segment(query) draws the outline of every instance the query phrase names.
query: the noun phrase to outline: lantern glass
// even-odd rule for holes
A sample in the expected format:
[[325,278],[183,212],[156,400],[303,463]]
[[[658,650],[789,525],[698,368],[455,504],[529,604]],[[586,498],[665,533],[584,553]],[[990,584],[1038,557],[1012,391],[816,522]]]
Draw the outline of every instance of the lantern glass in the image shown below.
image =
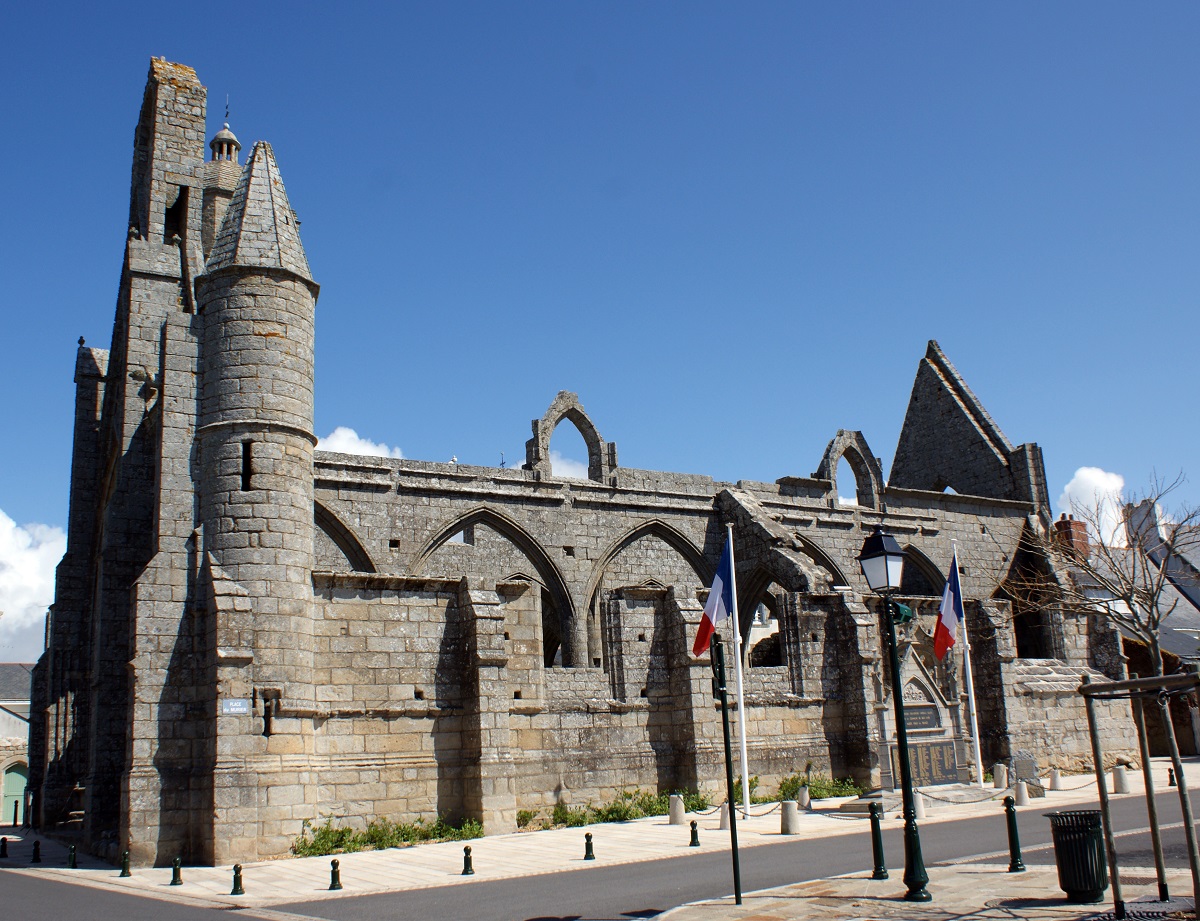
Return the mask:
[[894,538],[877,527],[874,533],[867,538],[863,545],[859,560],[862,571],[871,590],[879,594],[887,594],[897,591],[900,587],[903,569],[904,557],[903,552]]

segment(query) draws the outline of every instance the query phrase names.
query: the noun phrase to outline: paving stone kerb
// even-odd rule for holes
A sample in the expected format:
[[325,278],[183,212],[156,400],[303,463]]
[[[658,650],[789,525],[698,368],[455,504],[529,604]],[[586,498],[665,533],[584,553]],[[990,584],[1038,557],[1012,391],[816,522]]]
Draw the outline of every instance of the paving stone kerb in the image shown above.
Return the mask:
[[[1050,526],[1040,451],[1006,439],[935,342],[921,359],[890,482],[861,432],[837,431],[813,472],[766,483],[625,468],[576,394],[561,391],[533,425],[520,470],[317,452],[313,416],[317,287],[272,147],[258,141],[239,170],[240,143],[222,128],[204,159],[205,90],[190,67],[153,60],[135,137],[130,223],[110,349],[79,345],[68,550],[60,566],[46,652],[35,670],[30,782],[41,827],[79,826],[88,847],[113,859],[127,848],[135,864],[247,862],[284,853],[306,822],[476,818],[493,834],[514,829],[518,810],[609,800],[627,788],[719,790],[722,743],[707,662],[689,651],[728,524],[735,529],[739,599],[750,652],[745,685],[750,767],[767,789],[797,771],[852,777],[867,788],[894,784],[890,682],[881,648],[881,609],[862,580],[855,558],[866,534],[884,523],[909,553],[901,596],[918,614],[901,632],[903,684],[919,768],[944,780],[966,780],[971,756],[959,663],[934,661],[930,633],[955,540],[973,641],[983,757],[988,765],[1029,749],[1045,766],[1080,767],[1089,751],[1077,686],[1082,675],[1121,677],[1119,637],[1104,620],[1064,620],[1055,608],[1014,607],[1003,590],[1025,532]],[[562,421],[577,427],[588,447],[588,479],[555,477],[549,459],[550,437]],[[1127,705],[1100,707],[1110,757],[1135,755]],[[837,482],[840,461],[847,461],[856,488]]]

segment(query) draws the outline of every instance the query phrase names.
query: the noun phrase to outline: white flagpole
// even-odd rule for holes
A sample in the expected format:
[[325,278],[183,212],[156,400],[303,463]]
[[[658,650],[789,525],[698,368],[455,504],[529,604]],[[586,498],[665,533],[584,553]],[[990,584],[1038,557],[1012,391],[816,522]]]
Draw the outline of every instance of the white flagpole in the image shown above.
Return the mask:
[[749,817],[750,793],[750,779],[748,771],[747,739],[742,666],[742,649],[743,645],[738,614],[738,604],[736,582],[736,564],[733,545],[733,524],[727,524],[730,552],[730,568],[732,603],[732,624],[735,637],[735,666],[742,780],[743,788],[743,815]]
[[[976,702],[973,681],[969,635],[964,603],[964,616],[962,624],[963,633],[964,675],[964,680],[967,686],[970,715],[970,726],[973,744],[973,752],[976,768],[977,780],[981,788],[985,786],[978,727]],[[957,573],[958,569],[956,541],[952,539],[953,553],[953,565]],[[961,596],[961,574],[959,574],[959,584]]]

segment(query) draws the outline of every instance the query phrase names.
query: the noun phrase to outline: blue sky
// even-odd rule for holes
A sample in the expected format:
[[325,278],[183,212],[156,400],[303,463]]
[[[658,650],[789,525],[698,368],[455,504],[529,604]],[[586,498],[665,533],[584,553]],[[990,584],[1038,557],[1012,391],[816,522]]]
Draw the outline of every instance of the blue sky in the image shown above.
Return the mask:
[[521,463],[530,423],[561,389],[575,390],[624,465],[759,480],[812,473],[837,428],[860,429],[888,468],[925,341],[936,338],[1010,439],[1043,446],[1052,499],[1084,465],[1115,473],[1136,489],[1156,473],[1192,473],[1179,498],[1200,502],[1194,357],[1199,334],[1199,6],[1182,4],[487,3],[145,5],[23,4],[6,11],[0,73],[6,94],[0,246],[0,389],[0,511],[18,528],[65,525],[76,338],[108,347],[122,252],[132,137],[151,54],[192,65],[209,89],[209,134],[219,129],[228,93],[232,127],[246,147],[259,138],[272,141],[318,282],[317,434],[342,426],[418,459]]

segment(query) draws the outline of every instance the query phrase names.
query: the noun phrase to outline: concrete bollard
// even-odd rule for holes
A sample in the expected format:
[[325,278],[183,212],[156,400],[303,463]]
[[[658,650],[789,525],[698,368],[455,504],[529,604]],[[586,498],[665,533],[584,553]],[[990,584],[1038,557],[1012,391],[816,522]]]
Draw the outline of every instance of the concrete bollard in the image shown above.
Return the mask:
[[1054,791],[1061,791],[1063,788],[1061,771],[1058,769],[1053,769],[1050,775],[1049,790]]
[[31,863],[42,863],[41,850],[41,844],[40,840],[35,840],[33,843],[33,849]]
[[808,786],[799,788],[797,795],[797,802],[799,807],[806,810],[811,808],[811,798]]
[[1028,788],[1025,781],[1018,781],[1015,786],[1015,806],[1029,806],[1029,799]]
[[672,793],[669,797],[669,825],[681,825],[685,824],[685,808],[682,795]]
[[119,874],[119,878],[127,878],[131,877],[130,866],[130,859],[129,850],[122,851],[121,866],[121,870]]
[[924,795],[919,791],[914,791],[914,817],[922,821],[926,816]]
[[473,866],[472,849],[468,844],[463,850],[463,869],[460,875],[474,875],[475,873]]
[[174,857],[172,864],[172,877],[169,885],[174,886],[178,886],[183,884],[181,873],[181,864],[182,862],[180,857]]
[[700,845],[698,830],[698,823],[693,819],[690,823],[690,836],[689,847],[699,847]]
[[1006,789],[1008,786],[1008,770],[1006,765],[1002,763],[998,763],[993,766],[993,784],[995,789]]
[[1116,765],[1113,769],[1113,789],[1115,794],[1129,794],[1130,788],[1126,768],[1122,765]]
[[781,805],[781,835],[793,835],[798,834],[800,830],[798,804],[796,801],[783,801]]
[[236,896],[245,894],[243,885],[242,868],[241,864],[235,864],[233,868],[233,886],[230,894]]
[[331,862],[331,879],[329,887],[330,891],[342,890],[343,888],[340,877],[340,861],[334,858]]
[[729,831],[729,807],[727,803],[723,803],[720,808],[720,817],[719,830]]
[[596,860],[593,847],[593,835],[589,832],[585,834],[585,849],[584,860]]

